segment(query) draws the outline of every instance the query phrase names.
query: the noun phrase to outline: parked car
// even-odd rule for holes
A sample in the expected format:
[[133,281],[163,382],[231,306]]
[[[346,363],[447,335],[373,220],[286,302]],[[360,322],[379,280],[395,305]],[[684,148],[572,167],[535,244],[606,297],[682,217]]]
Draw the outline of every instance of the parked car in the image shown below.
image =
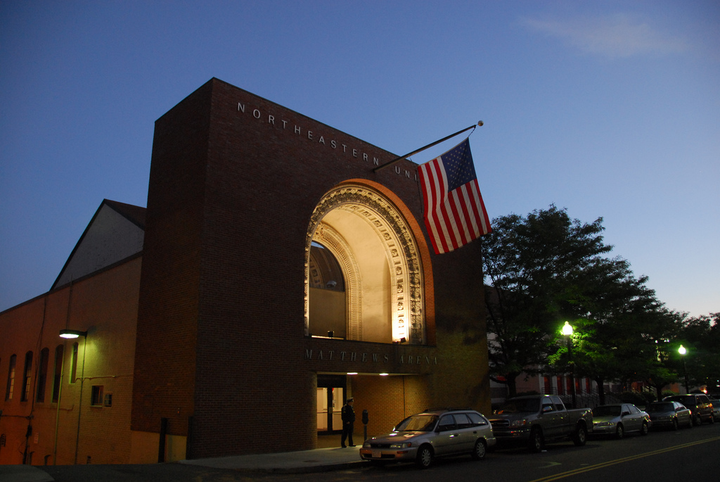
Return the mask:
[[645,408],[651,419],[653,428],[671,428],[676,431],[680,426],[685,426],[689,428],[693,427],[692,413],[689,409],[679,402],[673,401],[665,401],[661,402],[655,402],[648,404]]
[[566,409],[561,399],[555,395],[529,395],[509,399],[498,409],[490,420],[493,427],[493,432],[499,444],[526,444],[531,451],[540,452],[546,443],[555,440],[571,439],[576,445],[581,446],[585,445],[588,432],[592,430],[592,412],[589,408],[577,409]]
[[713,415],[714,421],[719,421],[720,419],[720,399],[710,399],[711,404],[712,402],[713,408]]
[[649,414],[639,409],[633,404],[627,403],[621,404],[613,404],[598,406],[592,410],[593,420],[593,434],[612,435],[621,440],[626,433],[634,432],[638,432],[642,435],[647,435],[650,427],[652,423]]
[[666,397],[662,400],[667,401],[676,401],[681,403],[686,407],[691,410],[693,422],[696,425],[700,425],[704,421],[710,423],[714,423],[713,410],[713,406],[707,395],[703,394],[691,393],[693,394],[678,395]]
[[479,412],[471,410],[435,410],[412,415],[401,422],[388,434],[372,437],[365,441],[360,451],[361,459],[376,462],[390,462],[415,461],[422,469],[430,466],[435,457],[463,454],[469,454],[475,459],[484,459],[488,449],[495,446],[496,442],[490,422]]

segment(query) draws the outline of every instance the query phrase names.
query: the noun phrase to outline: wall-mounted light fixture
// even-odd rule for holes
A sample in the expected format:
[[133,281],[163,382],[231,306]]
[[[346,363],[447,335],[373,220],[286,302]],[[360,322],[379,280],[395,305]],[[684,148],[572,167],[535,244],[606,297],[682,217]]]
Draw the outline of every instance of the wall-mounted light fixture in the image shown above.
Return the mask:
[[66,339],[74,339],[80,337],[80,336],[87,337],[87,331],[83,331],[68,329],[63,329],[59,331],[59,336]]
[[[65,339],[75,339],[81,336],[85,338],[83,353],[82,371],[80,381],[80,392],[78,408],[77,428],[75,454],[74,462],[76,466],[77,464],[80,432],[80,423],[82,407],[82,403],[84,383],[84,371],[87,346],[87,331],[74,330],[70,329],[60,329],[59,336]],[[56,457],[57,437],[60,405],[60,394],[58,400],[58,414],[56,417],[56,437],[53,461],[55,462]]]

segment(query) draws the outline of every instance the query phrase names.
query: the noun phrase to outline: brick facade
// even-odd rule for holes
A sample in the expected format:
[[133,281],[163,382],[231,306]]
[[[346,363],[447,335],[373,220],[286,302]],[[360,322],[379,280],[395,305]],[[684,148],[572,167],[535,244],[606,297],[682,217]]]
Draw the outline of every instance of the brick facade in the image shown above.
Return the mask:
[[[132,382],[141,257],[135,256],[129,260],[41,296],[1,313],[2,335],[0,339],[0,385],[5,396],[8,374],[8,358],[14,353],[17,357],[14,388],[11,401],[3,398],[1,403],[0,434],[5,435],[5,445],[0,447],[0,464],[20,464],[24,461],[37,465],[85,463],[115,464],[129,462],[131,449],[130,419],[132,403]],[[33,352],[32,378],[28,400],[22,401],[22,375],[26,352]],[[43,348],[49,351],[47,375],[44,382],[45,396],[41,402],[37,397],[38,366]],[[58,346],[63,346],[62,381],[57,403],[53,401],[55,365],[55,351]],[[112,394],[111,406],[92,404],[92,386],[103,387],[103,395]],[[59,337],[60,329],[87,331],[87,338],[65,340]],[[72,378],[73,346],[77,342],[76,378]]]
[[[315,383],[317,373],[372,372],[410,373],[404,378],[371,379],[368,375],[357,379],[357,407],[375,405],[377,430],[389,428],[408,412],[424,405],[464,405],[489,410],[486,343],[483,317],[481,260],[478,242],[441,257],[430,254],[420,223],[422,202],[415,177],[416,165],[403,160],[394,168],[373,172],[374,163],[386,163],[396,156],[321,123],[213,78],[157,121],[149,189],[134,382],[133,431],[157,433],[161,418],[168,418],[168,433],[189,437],[188,456],[201,457],[314,448],[316,438]],[[351,179],[384,192],[398,202],[419,241],[426,283],[426,314],[428,346],[406,346],[308,338],[303,335],[305,243],[311,213],[326,192]],[[396,389],[403,381],[425,403],[396,399]],[[355,353],[355,359],[328,359],[329,351]],[[363,402],[363,385],[374,392]],[[372,364],[373,354],[389,361]]]
[[[23,451],[33,453],[32,464],[53,463],[56,416],[58,421],[57,463],[148,463],[164,460],[310,449],[317,445],[317,397],[318,375],[344,379],[347,396],[355,396],[356,433],[362,433],[361,413],[369,410],[368,435],[384,432],[408,415],[430,407],[470,407],[489,413],[490,402],[480,249],[478,242],[438,257],[431,252],[422,220],[422,201],[416,178],[417,165],[406,160],[374,173],[373,168],[397,157],[391,153],[217,79],[212,79],[156,121],[142,256],[137,255],[0,314],[0,388],[7,387],[9,355],[17,354],[14,398],[3,402],[0,432],[6,435],[6,446],[0,448],[0,463],[22,463]],[[403,220],[398,228],[412,238],[416,267],[408,279],[421,280],[423,324],[422,342],[376,342],[308,336],[306,322],[306,281],[312,216],[329,192],[350,185],[382,197]],[[49,348],[52,379],[53,349],[65,342],[62,401],[33,404],[19,401],[25,352],[33,351],[36,363],[43,347]],[[72,343],[57,338],[61,327],[89,331],[81,404],[79,383],[68,381]],[[90,406],[93,385],[112,395],[112,407]],[[78,340],[80,358],[84,352],[85,339]],[[52,381],[47,382],[47,400],[52,396]],[[34,430],[25,439],[29,419]]]

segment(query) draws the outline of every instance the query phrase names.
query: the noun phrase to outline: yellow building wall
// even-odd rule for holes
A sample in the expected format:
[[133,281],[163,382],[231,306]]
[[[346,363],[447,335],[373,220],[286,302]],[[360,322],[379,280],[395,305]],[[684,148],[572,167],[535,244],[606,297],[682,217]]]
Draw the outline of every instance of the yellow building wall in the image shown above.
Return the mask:
[[[131,450],[130,424],[137,310],[141,261],[140,256],[0,313],[0,387],[5,395],[9,373],[8,366],[10,356],[15,354],[17,358],[14,389],[10,401],[0,396],[0,434],[5,434],[6,444],[0,448],[0,464],[21,464],[24,460],[32,465],[85,463],[102,464],[129,463]],[[53,402],[53,385],[55,369],[55,350],[58,345],[64,346],[63,367],[59,403]],[[37,384],[40,353],[46,347],[49,352],[44,401],[37,401]],[[34,353],[28,401],[22,401],[23,372],[26,352]],[[87,332],[87,337],[68,341],[59,337],[60,330],[65,328]],[[102,387],[103,397],[101,403],[92,405],[93,386]],[[73,346],[77,342],[76,378],[72,379]],[[110,406],[105,405],[105,394],[113,396]]]

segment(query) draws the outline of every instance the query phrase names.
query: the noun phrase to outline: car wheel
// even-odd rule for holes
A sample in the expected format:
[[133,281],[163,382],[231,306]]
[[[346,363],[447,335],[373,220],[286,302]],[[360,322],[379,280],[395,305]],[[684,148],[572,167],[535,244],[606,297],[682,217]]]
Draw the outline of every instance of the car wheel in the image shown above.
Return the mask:
[[535,452],[539,452],[542,450],[544,443],[542,431],[539,427],[534,427],[531,431],[529,442],[529,447],[530,451]]
[[649,434],[649,427],[648,423],[644,421],[642,424],[640,433],[644,436]]
[[474,449],[472,453],[472,457],[476,460],[482,460],[485,458],[487,450],[485,443],[482,439],[478,439],[475,444]]
[[616,428],[616,432],[615,435],[617,439],[622,439],[624,436],[624,429],[622,424],[617,424]]
[[420,468],[425,469],[431,466],[433,459],[433,452],[429,445],[422,445],[418,450],[416,458],[416,463]]
[[573,441],[576,446],[585,446],[587,439],[587,431],[584,425],[579,424],[576,428],[575,434],[573,438]]
[[672,426],[673,430],[677,431],[679,427],[678,421],[676,417],[675,419],[674,417]]

